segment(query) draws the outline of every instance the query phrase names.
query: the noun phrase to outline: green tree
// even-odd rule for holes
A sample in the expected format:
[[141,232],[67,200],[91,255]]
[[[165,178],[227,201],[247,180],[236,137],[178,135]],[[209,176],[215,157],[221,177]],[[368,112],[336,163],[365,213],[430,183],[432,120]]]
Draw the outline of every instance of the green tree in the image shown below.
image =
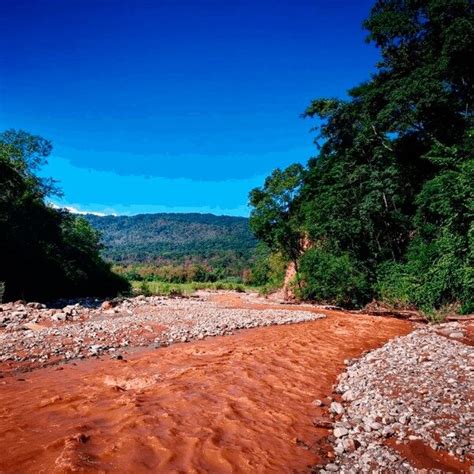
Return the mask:
[[474,311],[474,160],[467,156],[460,158],[458,148],[442,150],[436,146],[436,153],[430,153],[429,158],[439,163],[442,168],[434,177],[426,182],[416,199],[418,205],[414,219],[413,239],[410,244],[404,262],[395,266],[392,272],[382,272],[380,279],[381,294],[393,300],[396,296],[428,311],[455,302],[461,302],[461,312],[468,313]]
[[302,256],[300,268],[301,278],[304,283],[299,290],[300,296],[307,300],[312,300],[347,307],[356,307],[368,301],[370,292],[365,273],[357,268],[357,263],[348,253],[337,255],[318,248],[311,248]]
[[251,269],[251,279],[250,283],[257,286],[266,286],[272,289],[276,289],[282,285],[284,281],[286,269],[288,262],[287,258],[283,257],[281,253],[277,252],[272,252],[270,248],[264,243],[262,242],[257,246],[255,260]]
[[267,244],[271,250],[282,252],[287,258],[296,263],[301,254],[302,246],[300,227],[299,208],[298,198],[304,175],[304,167],[299,164],[294,164],[283,170],[277,169],[266,179],[263,187],[253,189],[250,193],[250,204],[253,208],[250,218],[250,227],[256,237]]
[[[255,234],[275,251],[281,243],[298,242],[298,234],[308,236],[314,249],[300,259],[303,296],[328,301],[337,299],[345,304],[361,303],[369,297],[378,296],[432,310],[449,303],[461,303],[463,312],[472,311],[473,259],[472,105],[473,101],[474,19],[472,2],[465,0],[377,0],[364,24],[368,31],[368,39],[380,49],[381,59],[369,80],[351,89],[347,100],[321,98],[313,101],[302,116],[317,119],[319,153],[299,174],[302,178],[297,187],[281,178],[275,200],[267,184],[251,202],[256,220]],[[291,213],[278,213],[278,196],[291,195]],[[338,270],[348,281],[346,292],[337,277]]]
[[54,181],[38,177],[37,170],[44,164],[52,148],[50,143],[42,138],[23,131],[8,130],[0,135],[0,245],[2,260],[0,268],[0,281],[5,283],[4,299],[44,299],[56,297],[87,295],[107,295],[129,290],[126,281],[114,274],[100,256],[99,236],[84,219],[78,218],[64,211],[54,209],[46,204],[45,199],[53,193],[58,193]]

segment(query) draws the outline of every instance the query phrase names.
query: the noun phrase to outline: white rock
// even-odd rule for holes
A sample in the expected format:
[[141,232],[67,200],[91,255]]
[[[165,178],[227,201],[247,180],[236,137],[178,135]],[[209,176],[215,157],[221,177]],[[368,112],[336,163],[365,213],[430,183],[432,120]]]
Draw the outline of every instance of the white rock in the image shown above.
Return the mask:
[[347,435],[349,432],[346,428],[342,427],[336,427],[333,432],[333,433],[336,438],[340,438]]
[[341,414],[344,412],[344,408],[341,403],[336,402],[332,402],[330,406],[330,410],[332,413],[340,415]]

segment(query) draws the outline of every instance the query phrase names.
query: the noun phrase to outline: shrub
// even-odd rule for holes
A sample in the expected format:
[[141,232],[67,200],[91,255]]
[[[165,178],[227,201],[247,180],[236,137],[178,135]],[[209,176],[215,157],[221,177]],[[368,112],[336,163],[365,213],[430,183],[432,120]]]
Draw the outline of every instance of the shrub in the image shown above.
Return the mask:
[[171,287],[169,291],[169,296],[175,297],[179,297],[183,296],[183,289],[179,287]]
[[141,281],[139,288],[139,293],[145,296],[151,296],[152,293],[149,284],[145,281]]
[[413,241],[408,250],[406,263],[388,263],[381,267],[378,277],[377,290],[380,298],[394,305],[414,305],[429,315],[435,314],[439,309],[456,302],[460,305],[460,312],[465,314],[474,311],[474,271],[463,251],[465,247],[462,237],[452,234],[445,230],[439,237],[429,242],[424,241],[418,238]]
[[413,302],[412,294],[415,282],[402,263],[390,261],[384,263],[379,267],[377,281],[375,285],[377,297],[381,300],[396,308],[401,308],[411,306]]
[[355,307],[360,306],[368,301],[369,293],[366,275],[358,269],[348,254],[336,255],[321,249],[314,248],[307,251],[300,259],[298,276],[300,281],[300,286],[296,289],[297,295],[303,299],[342,306]]
[[251,277],[246,283],[256,286],[267,286],[269,290],[281,287],[284,281],[288,261],[284,258],[280,252],[271,252],[267,246],[263,244],[259,244],[257,248],[257,256],[251,270]]

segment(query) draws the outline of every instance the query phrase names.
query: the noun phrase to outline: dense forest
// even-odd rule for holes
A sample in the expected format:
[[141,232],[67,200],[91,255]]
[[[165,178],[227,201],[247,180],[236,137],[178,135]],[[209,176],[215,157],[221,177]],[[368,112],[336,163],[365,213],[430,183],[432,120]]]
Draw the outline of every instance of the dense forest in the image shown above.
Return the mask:
[[429,313],[453,308],[465,313],[474,311],[474,227],[473,92],[474,28],[473,5],[469,0],[380,0],[375,3],[364,25],[368,33],[367,39],[379,48],[380,60],[369,80],[350,89],[347,99],[318,98],[309,105],[303,116],[315,120],[317,155],[304,166],[295,164],[283,170],[277,169],[267,178],[263,186],[250,192],[251,226],[256,236],[274,252],[282,254],[296,265],[295,291],[304,299],[329,302],[347,306],[360,306],[376,298],[395,306],[415,306]]
[[248,219],[243,217],[217,216],[209,214],[185,213],[181,214],[167,213],[145,214],[133,216],[104,216],[86,215],[85,217],[94,228],[101,233],[103,246],[102,254],[108,260],[121,267],[120,271],[131,279],[152,278],[178,283],[188,281],[214,281],[231,277],[241,277],[253,262],[257,242],[250,231]]
[[37,171],[45,162],[52,149],[51,142],[23,131],[9,130],[0,134],[0,245],[1,253],[0,276],[0,300],[24,299],[31,300],[43,300],[56,297],[95,295],[99,296],[112,295],[129,290],[129,283],[111,271],[110,265],[103,261],[100,254],[99,234],[83,219],[61,210],[54,209],[46,204],[46,197],[60,193],[54,181],[38,177]]
[[242,217],[220,216],[209,214],[186,213],[180,214],[163,213],[159,214],[144,214],[132,216],[104,216],[86,215],[85,217],[95,229],[101,232],[104,246],[104,255],[109,259],[115,262],[126,263],[145,263],[160,260],[180,263],[186,259],[206,260],[218,256],[223,256],[227,254],[234,254],[236,258],[249,259],[252,255],[256,245],[256,241],[249,228],[248,219]]

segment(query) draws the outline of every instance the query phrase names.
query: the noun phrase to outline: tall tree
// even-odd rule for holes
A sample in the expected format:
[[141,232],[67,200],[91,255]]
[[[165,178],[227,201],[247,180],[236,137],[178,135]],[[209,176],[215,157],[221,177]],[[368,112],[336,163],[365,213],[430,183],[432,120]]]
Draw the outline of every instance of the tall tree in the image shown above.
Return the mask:
[[250,226],[256,237],[264,242],[271,248],[284,254],[286,258],[297,264],[302,250],[302,238],[300,230],[298,210],[299,210],[298,196],[303,180],[304,170],[302,165],[294,164],[283,170],[277,169],[266,179],[263,187],[254,189],[250,192],[250,204],[253,208],[250,220]]
[[[305,295],[315,295],[322,300],[335,300],[330,285],[338,288],[338,300],[361,304],[370,297],[381,296],[430,309],[454,302],[462,303],[463,311],[472,310],[472,231],[473,203],[472,165],[474,25],[473,4],[467,0],[377,0],[364,24],[368,31],[368,41],[374,42],[382,54],[375,72],[368,81],[351,89],[347,100],[322,98],[313,101],[303,115],[318,120],[319,155],[308,162],[301,184],[292,199],[294,220],[290,232],[283,225],[280,241],[295,240],[295,231],[309,236],[316,250],[301,256],[302,281],[306,281]],[[347,295],[342,294],[342,280],[329,284],[326,275],[320,273],[320,265],[346,270],[334,272],[334,278],[343,273],[360,287],[349,289]],[[254,204],[253,214],[261,219],[260,228],[271,227],[271,215],[262,214]],[[263,231],[258,236],[277,248]],[[367,292],[363,282],[369,282],[372,290]]]
[[56,210],[46,204],[45,198],[57,191],[54,181],[41,178],[35,173],[44,164],[52,148],[48,141],[23,131],[10,130],[0,134],[0,250],[1,254],[0,281],[4,283],[4,299],[44,299],[62,296],[97,295],[106,295],[128,290],[128,285],[123,279],[112,273],[109,266],[100,257],[99,236],[85,220],[76,217],[64,211]]

